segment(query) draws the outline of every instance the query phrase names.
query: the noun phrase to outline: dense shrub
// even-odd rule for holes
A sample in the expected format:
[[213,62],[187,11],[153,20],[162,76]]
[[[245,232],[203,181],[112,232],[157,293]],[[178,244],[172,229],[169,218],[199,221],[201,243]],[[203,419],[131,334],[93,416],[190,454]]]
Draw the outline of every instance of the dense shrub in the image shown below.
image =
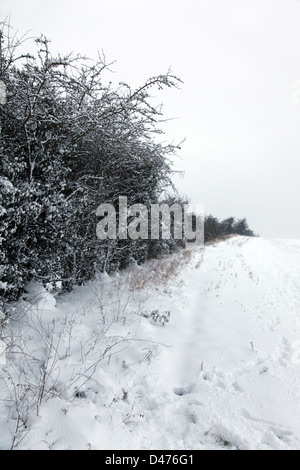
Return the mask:
[[176,87],[180,80],[170,73],[151,78],[138,89],[134,90],[127,84],[122,83],[116,87],[103,83],[103,75],[109,66],[102,57],[95,64],[80,56],[52,56],[49,47],[49,41],[43,37],[36,40],[37,55],[19,55],[18,48],[21,44],[9,38],[7,25],[3,24],[0,34],[0,81],[6,85],[6,102],[0,105],[0,242],[1,246],[0,265],[0,293],[11,298],[16,296],[30,278],[52,283],[61,280],[66,288],[93,277],[98,270],[110,270],[124,266],[131,260],[145,260],[149,255],[170,249],[171,243],[150,243],[140,240],[133,242],[109,240],[99,241],[96,236],[96,209],[100,203],[110,202],[116,205],[120,195],[128,196],[128,204],[141,203],[147,206],[158,201],[163,191],[170,186],[171,159],[178,147],[171,145],[162,145],[156,137],[161,132],[158,126],[161,115],[160,108],[151,105],[150,88]]

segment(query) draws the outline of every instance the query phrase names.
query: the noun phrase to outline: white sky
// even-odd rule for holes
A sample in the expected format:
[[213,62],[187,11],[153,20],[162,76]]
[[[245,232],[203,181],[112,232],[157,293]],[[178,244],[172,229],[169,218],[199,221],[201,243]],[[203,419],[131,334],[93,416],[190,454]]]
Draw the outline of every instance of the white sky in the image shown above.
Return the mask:
[[133,85],[142,84],[148,77],[165,72],[169,68],[184,81],[182,89],[162,92],[157,96],[164,103],[165,117],[180,117],[165,126],[167,140],[178,142],[186,136],[176,167],[185,171],[185,178],[177,181],[181,192],[188,195],[194,203],[204,203],[206,212],[221,218],[229,216],[246,217],[253,230],[266,237],[300,238],[300,177],[300,2],[295,0],[159,0],[28,0],[0,0],[0,19],[11,13],[11,25],[22,33],[30,29],[35,36],[42,33],[52,40],[53,51],[68,52],[74,50],[96,58],[97,51],[103,49],[109,62],[115,60],[113,81],[123,80]]

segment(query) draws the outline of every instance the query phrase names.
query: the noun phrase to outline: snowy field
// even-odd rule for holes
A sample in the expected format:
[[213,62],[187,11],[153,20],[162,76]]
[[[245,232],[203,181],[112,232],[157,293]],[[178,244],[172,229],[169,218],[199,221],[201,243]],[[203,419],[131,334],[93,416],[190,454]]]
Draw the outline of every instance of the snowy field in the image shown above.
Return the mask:
[[192,254],[185,252],[180,256],[147,263],[144,267],[133,266],[125,272],[111,277],[104,275],[98,280],[76,289],[70,294],[58,297],[35,285],[31,285],[12,313],[9,321],[2,323],[2,350],[7,349],[0,357],[0,448],[39,449],[161,449],[169,450],[222,449],[300,449],[300,241],[234,237]]

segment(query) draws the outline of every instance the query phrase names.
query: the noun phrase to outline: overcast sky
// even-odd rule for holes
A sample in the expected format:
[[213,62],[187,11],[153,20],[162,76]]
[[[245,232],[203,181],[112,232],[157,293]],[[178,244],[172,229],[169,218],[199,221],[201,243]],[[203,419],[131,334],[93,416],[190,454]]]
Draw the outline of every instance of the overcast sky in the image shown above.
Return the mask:
[[176,181],[182,193],[187,194],[194,203],[204,203],[206,212],[221,218],[229,216],[246,217],[252,229],[264,237],[300,238],[300,1],[294,0],[162,0],[0,0],[0,19],[11,14],[11,25],[22,33],[31,29],[31,35],[45,34],[51,40],[54,51],[67,52],[74,50],[95,58],[98,50],[103,50],[109,62],[115,60],[113,80],[122,80],[134,85],[142,84],[148,77],[166,72],[169,68],[184,81],[181,90],[164,91],[157,95],[164,104],[165,117],[179,117],[165,126],[167,140],[177,142],[187,137],[175,166],[185,172],[184,179]]

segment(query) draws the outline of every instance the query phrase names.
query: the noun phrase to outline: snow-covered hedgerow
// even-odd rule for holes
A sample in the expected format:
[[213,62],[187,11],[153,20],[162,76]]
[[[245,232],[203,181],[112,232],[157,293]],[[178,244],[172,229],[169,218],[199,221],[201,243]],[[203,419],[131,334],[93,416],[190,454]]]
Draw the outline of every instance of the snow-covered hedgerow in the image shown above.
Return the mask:
[[170,72],[152,77],[135,90],[123,82],[115,86],[105,80],[110,65],[103,56],[96,62],[74,55],[52,55],[49,42],[45,37],[36,39],[36,55],[25,54],[18,51],[23,41],[10,37],[9,25],[3,24],[0,30],[0,77],[6,88],[6,101],[0,105],[0,236],[1,244],[0,279],[7,284],[7,290],[0,289],[0,293],[6,298],[16,298],[29,280],[34,279],[46,283],[62,282],[64,290],[92,278],[100,271],[110,271],[128,265],[130,258],[140,261],[174,247],[174,242],[101,240],[96,237],[96,209],[100,204],[109,202],[117,206],[119,195],[127,196],[129,205],[141,203],[147,206],[158,201],[160,196],[171,184],[170,176],[173,156],[179,146],[159,143],[161,108],[152,104],[150,94],[152,88],[176,87],[181,81]]

